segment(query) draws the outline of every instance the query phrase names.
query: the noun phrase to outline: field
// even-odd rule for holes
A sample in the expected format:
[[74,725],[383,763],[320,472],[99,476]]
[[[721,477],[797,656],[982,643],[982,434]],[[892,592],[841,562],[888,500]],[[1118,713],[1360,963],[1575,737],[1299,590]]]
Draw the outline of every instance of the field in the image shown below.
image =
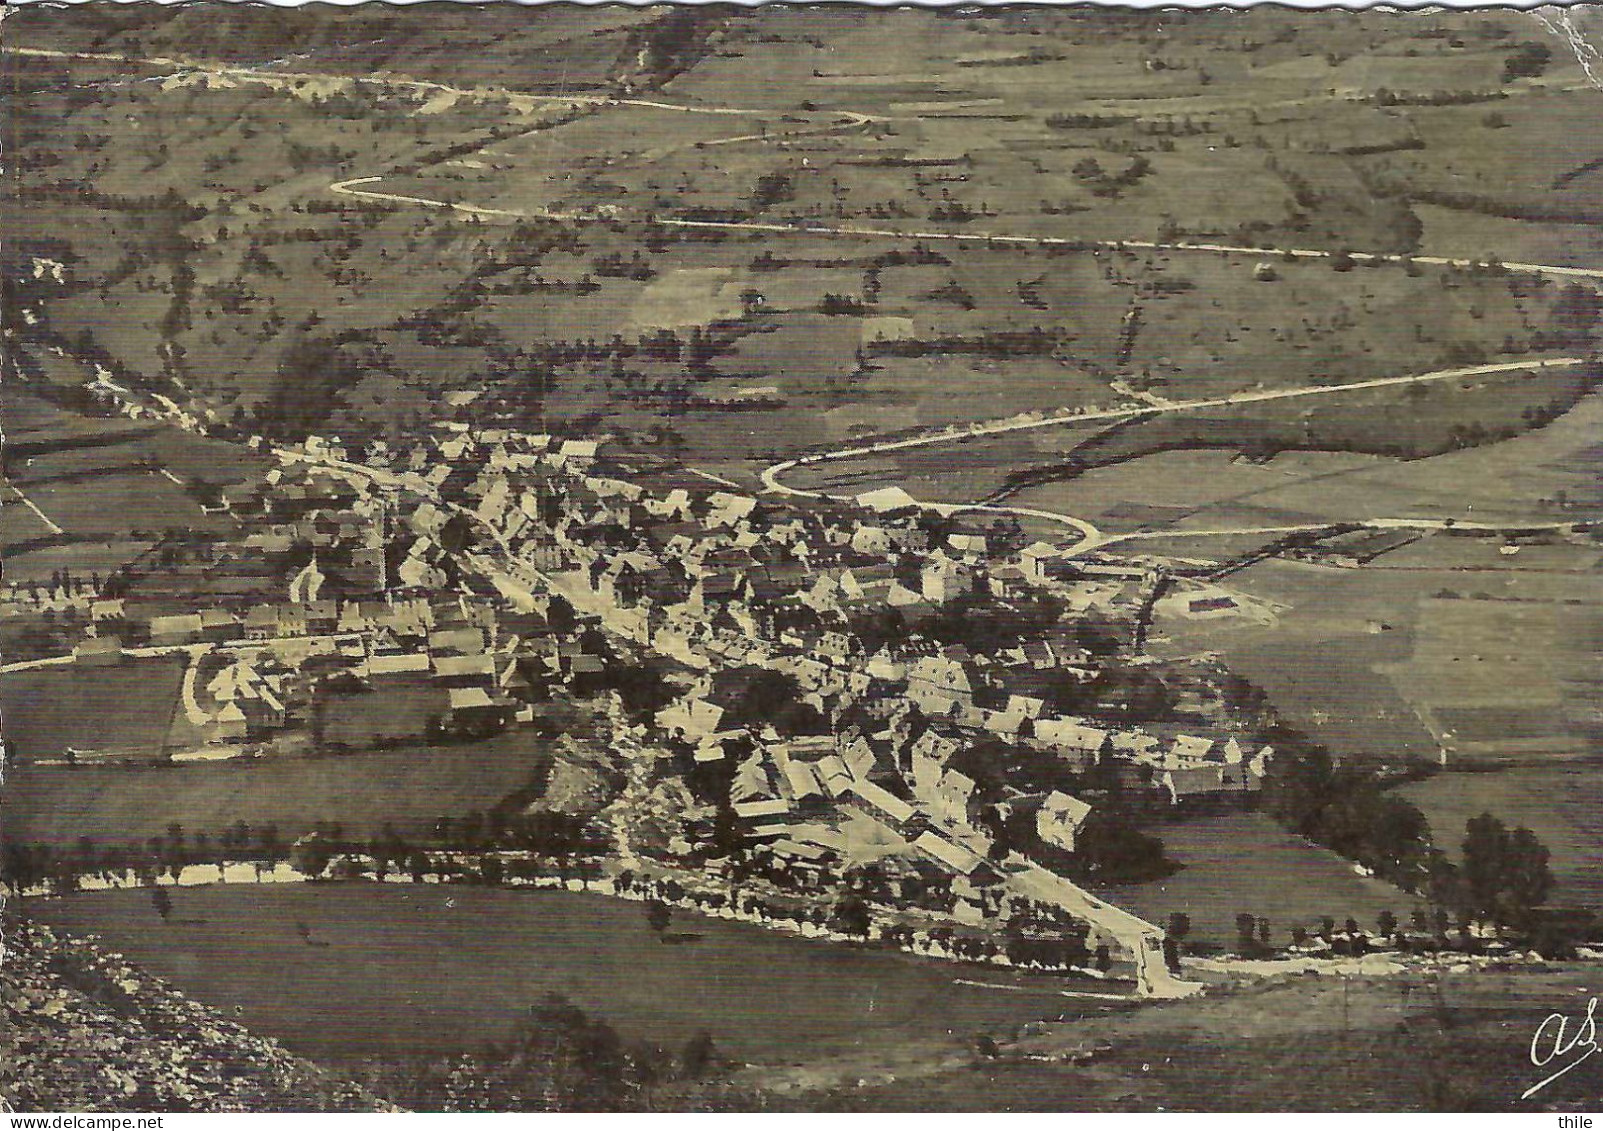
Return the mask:
[[[1400,1112],[1542,1112],[1588,1110],[1597,1095],[1597,1072],[1588,1063],[1526,1100],[1521,1093],[1544,1077],[1529,1064],[1531,1034],[1550,1012],[1584,1016],[1587,999],[1602,988],[1594,965],[1501,972],[1482,971],[1382,978],[1295,978],[1234,994],[1214,995],[1085,1021],[1024,1044],[1038,1062],[982,1063],[937,1075],[905,1076],[892,1084],[820,1093],[781,1103],[801,1110],[899,1112],[1089,1111],[1094,1112]],[[1100,1042],[1111,1048],[1089,1065],[1051,1063],[1053,1052]]]
[[[201,32],[102,13],[57,27],[26,18],[15,42],[51,51],[91,45],[122,60],[19,59],[12,78],[23,173],[12,223],[66,272],[26,288],[54,348],[35,380],[71,386],[91,356],[180,382],[197,407],[276,430],[403,434],[446,393],[480,392],[459,417],[644,436],[665,423],[683,454],[722,469],[869,429],[1103,402],[1121,380],[1166,397],[1428,370],[1450,355],[1522,353],[1551,329],[1557,288],[1514,277],[1286,260],[1275,254],[1210,255],[981,244],[984,233],[1083,241],[1208,239],[1255,246],[1489,255],[1540,262],[1600,262],[1599,184],[1585,140],[1601,97],[1563,49],[1521,78],[1504,65],[1544,31],[1517,14],[1378,14],[1320,21],[1256,12],[1223,29],[1204,16],[1164,22],[1146,16],[1088,25],[1073,14],[1005,13],[972,22],[917,12],[597,13],[552,9],[517,26],[503,14],[453,16],[451,51],[434,50],[387,15],[351,16],[352,42],[312,25],[270,29],[248,13]],[[1291,438],[1348,447],[1380,413],[1404,446],[1438,446],[1453,423],[1517,423],[1543,390],[1488,390],[1456,409],[1366,402],[1305,431],[1302,419],[1273,422]],[[265,65],[285,35],[302,47],[292,68],[163,77],[147,59],[160,52]],[[665,327],[714,339],[703,366],[646,357],[639,336]],[[330,187],[360,177],[366,190],[503,210],[472,218],[438,206],[336,195]],[[306,334],[334,352],[311,392],[289,365]],[[683,218],[786,226],[790,231],[672,229],[654,221]],[[549,97],[556,90],[642,95],[601,105]],[[778,389],[762,406],[730,402],[742,389]],[[421,88],[408,77],[446,77],[451,89]],[[828,235],[840,225],[882,233]]]
[[[962,1045],[972,1034],[1084,1011],[1055,994],[1052,979],[1015,979],[987,972],[978,980],[1036,987],[1030,993],[961,986],[954,979],[973,975],[955,967],[785,937],[758,928],[676,912],[665,943],[651,933],[639,904],[571,893],[398,886],[342,885],[289,889],[229,887],[191,889],[176,894],[173,922],[162,924],[142,891],[115,892],[34,902],[28,910],[53,925],[99,935],[107,944],[205,1003],[237,1011],[244,1024],[307,1054],[344,1062],[371,1055],[440,1054],[471,1049],[506,1032],[528,1005],[550,992],[560,993],[631,1038],[676,1048],[704,1029],[724,1053],[737,1059],[779,1064],[905,1039]],[[298,921],[311,928],[310,946],[294,930]]]
[[49,482],[28,490],[35,504],[73,537],[92,541],[127,532],[136,536],[173,529],[186,530],[228,529],[228,520],[202,514],[199,505],[174,484],[153,473],[125,474],[100,474],[84,480]]
[[238,494],[239,486],[267,469],[263,458],[237,444],[201,437],[172,427],[88,415],[21,393],[9,397],[1,416],[7,436],[6,484],[0,491],[0,547],[7,582],[24,585],[47,580],[60,569],[82,579],[103,578],[140,558],[154,542],[173,533],[224,534],[236,528],[230,515],[204,512],[200,499],[216,491]]
[[1371,929],[1379,912],[1389,909],[1406,922],[1413,898],[1383,881],[1358,876],[1348,862],[1282,830],[1265,816],[1249,813],[1186,820],[1153,827],[1152,832],[1163,840],[1168,857],[1183,866],[1177,874],[1155,883],[1104,888],[1109,900],[1161,926],[1174,911],[1188,914],[1192,924],[1190,940],[1207,947],[1236,948],[1236,915],[1244,913],[1269,920],[1274,944],[1286,944],[1295,925],[1315,930],[1326,915],[1340,923],[1350,916]]
[[449,698],[446,692],[423,679],[378,691],[324,698],[314,708],[320,713],[323,741],[331,748],[363,749],[386,737],[397,739],[419,737],[427,732],[429,721],[443,716],[448,709]]
[[1444,773],[1403,787],[1399,794],[1419,807],[1439,832],[1443,846],[1456,855],[1466,821],[1490,810],[1510,826],[1527,826],[1553,851],[1552,869],[1557,883],[1549,902],[1603,909],[1603,776],[1603,769],[1595,763],[1567,763],[1544,766],[1521,766],[1497,772]]
[[[186,661],[164,657],[134,660],[112,667],[58,666],[13,672],[0,676],[0,701],[3,705],[6,743],[20,760],[62,759],[70,746],[88,754],[101,751],[121,757],[152,760],[161,757],[179,699],[179,690]],[[30,771],[19,770],[8,776],[6,794],[11,795],[17,788],[16,779]],[[86,814],[69,810],[60,816],[82,819]],[[109,771],[85,769],[90,774]]]
[[286,844],[321,822],[340,822],[349,836],[375,836],[387,822],[403,835],[431,828],[436,818],[485,811],[541,774],[549,755],[542,741],[515,731],[479,743],[436,746],[410,745],[387,751],[323,757],[194,763],[155,767],[57,767],[19,766],[9,773],[2,806],[8,835],[20,840],[69,845],[84,835],[103,842],[143,841],[175,821],[194,831],[221,832],[241,820],[256,828],[274,823]]
[[[1111,534],[1170,525],[1212,529],[1372,518],[1377,504],[1386,504],[1385,518],[1421,515],[1480,518],[1489,504],[1492,515],[1529,514],[1541,498],[1526,488],[1554,489],[1557,469],[1541,465],[1482,486],[1485,497],[1467,496],[1447,470],[1464,460],[1460,445],[1491,450],[1493,437],[1509,441],[1531,434],[1533,410],[1562,408],[1577,422],[1560,415],[1557,439],[1526,445],[1551,457],[1576,442],[1599,411],[1580,370],[1498,374],[1261,403],[1049,426],[803,466],[785,477],[794,486],[848,495],[895,482],[925,501],[966,502],[1005,496],[1012,504],[1109,519],[1103,528]],[[1589,490],[1583,475],[1569,475],[1570,492]]]

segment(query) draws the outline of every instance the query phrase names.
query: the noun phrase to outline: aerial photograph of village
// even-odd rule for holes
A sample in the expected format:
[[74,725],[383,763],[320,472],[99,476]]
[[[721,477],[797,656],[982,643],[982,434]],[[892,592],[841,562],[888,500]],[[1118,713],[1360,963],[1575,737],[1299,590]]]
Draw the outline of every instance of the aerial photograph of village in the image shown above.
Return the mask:
[[0,724],[0,1110],[16,1112],[1233,1112],[1596,1111],[1603,1083],[1603,505],[1603,9],[1139,10],[1128,8],[145,3],[14,6],[1,25]]

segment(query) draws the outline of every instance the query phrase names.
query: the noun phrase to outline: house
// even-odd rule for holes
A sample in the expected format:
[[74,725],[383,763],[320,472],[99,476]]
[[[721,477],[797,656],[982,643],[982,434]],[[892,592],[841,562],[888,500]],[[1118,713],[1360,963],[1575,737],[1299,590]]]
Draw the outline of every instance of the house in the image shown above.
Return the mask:
[[1002,565],[988,571],[984,579],[984,589],[992,595],[1005,598],[1023,595],[1030,591],[1032,584],[1024,572],[1019,567],[1011,565]]
[[438,538],[449,519],[448,515],[432,502],[425,501],[414,510],[406,519],[406,523],[415,533],[433,538]]
[[1048,579],[1054,563],[1058,561],[1061,553],[1056,546],[1045,542],[1036,542],[1024,548],[1019,555],[1020,567],[1029,578],[1036,581],[1043,581]]
[[101,667],[118,665],[123,659],[122,641],[115,636],[106,635],[88,638],[79,642],[74,648],[73,655],[76,663],[83,666],[92,666]]
[[212,643],[219,643],[235,640],[240,635],[241,625],[236,615],[226,609],[214,608],[201,612],[201,635],[203,640]]
[[975,780],[956,770],[943,769],[930,758],[918,758],[914,763],[912,788],[916,797],[941,819],[961,825],[969,820],[971,802],[976,789]]
[[783,836],[790,826],[790,803],[781,798],[757,798],[735,803],[732,809],[738,817],[752,826],[747,833],[748,839],[760,839]]
[[482,653],[474,655],[433,655],[432,660],[434,680],[442,686],[454,688],[478,687],[488,689],[495,684],[497,673],[495,658],[487,654]]
[[722,492],[712,492],[706,499],[708,525],[716,526],[733,526],[749,518],[757,508],[757,500],[751,497]]
[[781,784],[785,793],[793,803],[799,806],[815,801],[820,802],[825,799],[825,791],[813,765],[786,759],[782,766]]
[[922,833],[912,841],[912,847],[918,854],[936,864],[942,871],[954,876],[966,876],[979,872],[986,863],[985,858],[931,830]]
[[1170,748],[1171,759],[1180,762],[1194,762],[1208,759],[1215,746],[1215,741],[1210,738],[1187,735],[1179,735],[1174,738]]
[[125,617],[125,603],[123,599],[102,599],[91,602],[90,613],[91,620],[97,623],[106,620],[121,619]]
[[1122,758],[1136,760],[1150,760],[1157,756],[1160,742],[1156,737],[1139,730],[1114,732],[1109,739],[1112,754]]
[[897,580],[893,567],[883,562],[851,567],[838,576],[839,592],[849,600],[860,601],[878,597],[883,600]]
[[1077,836],[1092,812],[1091,805],[1060,791],[1051,791],[1043,801],[1037,813],[1036,830],[1042,840],[1071,852],[1076,850]]
[[1032,732],[1034,745],[1051,750],[1073,764],[1085,768],[1095,764],[1109,737],[1109,732],[1086,724],[1078,719],[1054,718],[1034,718]]
[[669,733],[692,740],[717,734],[725,709],[701,697],[688,697],[677,700],[660,710],[655,717],[657,724]]
[[308,635],[308,627],[303,608],[292,605],[283,605],[276,608],[277,622],[277,634],[282,637],[295,637]]
[[244,634],[247,639],[258,640],[275,638],[278,634],[278,615],[275,607],[267,605],[257,605],[248,611],[243,622]]
[[465,655],[481,654],[485,651],[487,642],[485,630],[476,626],[465,625],[456,627],[436,629],[428,633],[428,644],[430,652],[438,654],[443,653],[455,653]]
[[356,673],[373,682],[408,681],[427,674],[431,668],[431,659],[428,654],[419,652],[370,656],[364,664],[358,667]]
[[245,712],[237,701],[230,701],[211,719],[206,728],[209,737],[214,741],[242,741],[248,736],[249,722]]
[[451,725],[461,727],[497,726],[505,724],[507,715],[506,708],[491,698],[487,691],[480,687],[457,687],[449,689],[448,716]]
[[258,734],[265,731],[282,728],[285,724],[287,712],[284,704],[272,687],[264,683],[255,688],[255,694],[234,700],[247,718],[247,735]]
[[870,815],[882,820],[899,829],[910,827],[917,813],[912,805],[872,782],[859,779],[854,781],[851,790],[851,797],[854,803]]
[[886,513],[919,508],[919,502],[900,487],[892,486],[858,495],[853,501],[860,509]]
[[[921,657],[910,666],[907,677],[908,696],[927,713],[943,713],[953,700],[968,705],[972,704],[974,687],[969,671],[963,663],[945,656]],[[934,711],[926,707],[926,702],[934,706]]]
[[562,443],[556,454],[558,465],[579,472],[583,472],[595,463],[599,454],[600,441],[590,440],[567,440]]
[[884,558],[898,549],[901,544],[901,540],[895,531],[887,527],[872,525],[859,525],[851,534],[849,544],[857,552],[876,557]]
[[882,758],[885,746],[882,741],[877,743],[866,736],[860,735],[842,736],[838,746],[838,755],[854,778],[860,780],[867,780],[886,759]]
[[741,586],[739,575],[720,572],[703,575],[696,579],[686,602],[691,608],[704,611],[708,609],[727,605],[738,599]]
[[826,755],[817,762],[815,768],[816,778],[830,798],[839,798],[851,792],[854,784],[854,779],[843,759],[836,755]]
[[975,585],[975,572],[964,563],[943,557],[934,557],[927,560],[921,572],[920,591],[922,597],[937,604],[943,604],[974,592]]
[[1009,740],[1017,739],[1032,722],[1022,710],[1009,709],[1002,711],[979,710],[981,726],[987,731]]
[[822,881],[839,858],[833,850],[820,845],[795,839],[793,830],[792,836],[784,837],[769,844],[767,850],[769,854],[785,873],[807,884],[816,884]]
[[950,887],[955,901],[952,915],[959,921],[977,924],[1001,915],[1006,892],[1004,874],[982,857],[978,865],[966,873],[955,876]]
[[337,602],[325,599],[311,602],[303,607],[303,615],[307,631],[314,633],[330,633],[336,631],[339,619]]
[[[908,773],[917,774],[920,763],[926,763],[939,772],[964,748],[959,741],[934,729],[927,729],[904,748],[902,762]],[[931,771],[926,767],[926,773]]]
[[149,622],[150,643],[154,646],[173,646],[194,643],[201,639],[204,625],[200,614],[180,614],[154,617]]
[[1160,791],[1167,794],[1171,804],[1177,806],[1217,797],[1227,790],[1223,769],[1215,765],[1206,765],[1168,769],[1159,774],[1154,783]]

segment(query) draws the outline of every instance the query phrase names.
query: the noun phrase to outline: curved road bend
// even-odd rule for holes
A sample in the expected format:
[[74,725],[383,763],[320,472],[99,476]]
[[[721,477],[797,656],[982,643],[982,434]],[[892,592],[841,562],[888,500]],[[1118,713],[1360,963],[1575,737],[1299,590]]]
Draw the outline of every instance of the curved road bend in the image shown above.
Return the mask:
[[[930,434],[854,446],[774,463],[760,474],[765,489],[782,494],[819,498],[837,498],[820,491],[810,491],[787,486],[780,478],[799,467],[813,467],[842,460],[1021,431],[1097,421],[1336,394],[1362,390],[1459,379],[1530,369],[1567,368],[1588,363],[1586,358],[1568,357],[1492,364],[1333,385],[1308,386],[1168,403],[1161,408],[1151,405],[1025,420],[1014,419],[945,429]],[[1030,517],[1059,522],[1078,530],[1083,539],[1068,551],[1077,554],[1141,535],[1105,535],[1088,521],[1068,514],[1037,509],[995,506],[915,502],[920,507],[944,515],[968,510]],[[1424,526],[1447,520],[1377,519],[1365,525]],[[1280,533],[1331,526],[1329,522],[1302,527],[1212,532],[1217,533]],[[1458,523],[1465,528],[1475,528],[1475,524]],[[1572,524],[1553,524],[1555,528]]]

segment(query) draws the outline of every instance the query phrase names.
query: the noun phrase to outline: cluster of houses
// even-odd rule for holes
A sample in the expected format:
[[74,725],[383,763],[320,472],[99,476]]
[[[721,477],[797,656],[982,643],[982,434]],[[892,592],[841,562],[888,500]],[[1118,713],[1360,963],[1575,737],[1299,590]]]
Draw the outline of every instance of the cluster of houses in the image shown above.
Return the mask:
[[[1116,774],[1129,789],[1144,791],[1163,805],[1244,804],[1259,790],[1272,750],[1247,748],[1235,737],[1211,739],[1181,734],[1165,740],[1140,729],[1114,730],[1040,712],[1040,702],[1014,703],[1019,729],[1000,739],[975,717],[954,719],[923,712],[902,682],[887,680],[887,693],[871,700],[801,691],[798,703],[811,709],[812,733],[787,733],[740,710],[740,683],[770,669],[727,669],[702,678],[655,716],[658,728],[691,753],[693,779],[727,793],[710,799],[732,810],[752,851],[782,875],[794,875],[813,885],[844,873],[899,876],[893,895],[906,899],[910,890],[946,893],[960,919],[995,915],[1003,876],[997,862],[1009,849],[1045,845],[1074,854],[1101,788],[1082,797],[1075,783],[1098,781],[1093,772]],[[1032,751],[1060,768],[1044,776],[1012,776],[982,759],[1009,746]],[[999,851],[1003,829],[1014,830]],[[1019,844],[1020,818],[1028,831]]]
[[[430,718],[501,724],[528,712],[531,670],[579,687],[606,674],[606,649],[574,645],[596,625],[646,644],[671,642],[709,661],[703,675],[655,716],[656,738],[690,751],[693,778],[717,783],[711,802],[733,815],[749,848],[781,874],[811,879],[868,863],[876,879],[910,891],[939,891],[963,915],[995,914],[1000,830],[1026,824],[1036,841],[1072,854],[1099,801],[1092,774],[1170,806],[1248,802],[1260,787],[1272,751],[1252,748],[1232,733],[1196,735],[1165,727],[1110,727],[1055,708],[1047,683],[1091,679],[1097,664],[1062,624],[982,651],[901,632],[870,640],[858,627],[892,612],[910,626],[956,606],[1052,593],[1067,613],[1114,610],[1140,576],[1100,578],[1047,543],[1028,543],[1007,527],[932,522],[897,489],[873,492],[849,503],[758,497],[676,468],[624,466],[595,442],[447,427],[412,452],[367,451],[361,458],[403,489],[384,493],[355,480],[325,506],[368,514],[381,529],[385,591],[379,598],[285,602],[252,608],[241,627],[245,636],[270,642],[298,632],[348,634],[361,644],[345,671],[367,689],[430,687],[439,699]],[[492,543],[499,563],[533,600],[568,599],[582,628],[553,632],[539,616],[516,610],[459,565],[465,547]],[[743,683],[755,673],[778,673],[788,681],[806,721],[731,719]],[[1024,754],[1061,769],[1055,781],[987,773],[972,757],[979,747]],[[298,493],[265,510],[300,521],[324,516]],[[249,730],[276,715],[246,692],[233,695]],[[312,460],[340,461],[351,454],[315,439],[307,445]],[[343,559],[338,542],[316,547],[315,563]],[[474,610],[442,621],[441,606]]]
[[[338,749],[454,735],[482,735],[533,715],[528,702],[544,686],[567,685],[586,692],[605,671],[607,651],[594,617],[579,616],[557,596],[539,608],[514,610],[471,577],[409,576],[407,564],[423,557],[410,525],[397,521],[403,506],[362,478],[304,466],[273,469],[235,512],[246,525],[242,537],[211,545],[172,568],[129,570],[119,597],[99,597],[89,604],[85,637],[73,649],[79,664],[113,666],[150,650],[191,650],[200,674],[188,694],[189,740],[214,757],[219,747],[297,749],[307,743]],[[204,609],[183,610],[181,590],[216,594],[218,602]],[[339,725],[356,695],[370,696],[358,729]],[[564,632],[553,633],[545,614],[559,604]],[[443,549],[428,559],[446,563]]]
[[[1171,806],[1251,800],[1272,754],[1229,733],[1190,735],[1166,726],[1112,728],[1061,709],[1055,689],[1093,679],[1099,663],[1075,637],[1074,613],[1112,613],[1140,599],[1142,575],[1101,577],[1046,542],[1028,543],[1010,526],[933,522],[897,488],[849,501],[759,497],[676,467],[624,465],[595,442],[446,427],[408,452],[376,446],[360,454],[364,475],[341,468],[354,454],[315,436],[235,511],[249,522],[239,557],[270,563],[277,593],[147,617],[146,636],[153,647],[211,646],[197,698],[208,742],[243,744],[301,731],[331,749],[452,734],[477,737],[532,715],[543,685],[560,683],[584,695],[604,687],[616,637],[702,660],[702,673],[655,715],[653,741],[689,753],[687,779],[775,874],[813,882],[850,870],[903,899],[935,899],[960,917],[993,917],[1000,908],[1004,863],[1018,838],[1074,854],[1110,775],[1123,787]],[[917,627],[969,609],[985,613],[1048,594],[1064,614],[1015,640],[945,643]],[[80,658],[112,663],[132,602],[97,601]],[[787,699],[770,718],[753,718],[740,699],[756,676],[781,679]],[[487,554],[523,598],[514,602],[482,567]],[[1018,775],[1006,767],[1020,758],[1036,768]]]

